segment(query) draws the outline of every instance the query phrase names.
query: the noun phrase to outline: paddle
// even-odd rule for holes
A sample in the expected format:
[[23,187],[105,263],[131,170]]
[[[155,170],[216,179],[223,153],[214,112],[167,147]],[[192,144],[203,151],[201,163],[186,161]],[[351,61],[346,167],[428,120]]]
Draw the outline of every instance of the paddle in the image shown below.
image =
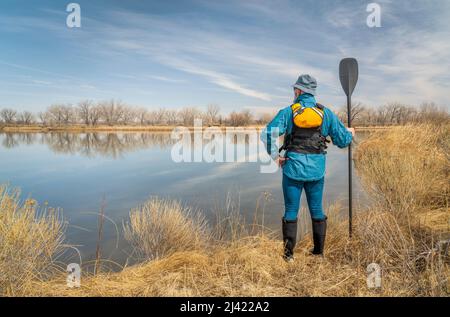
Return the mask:
[[[346,58],[341,61],[339,67],[339,74],[341,85],[347,97],[348,121],[348,127],[351,127],[351,96],[353,92],[357,82],[358,78],[358,64],[356,58]],[[349,195],[349,236],[352,237],[352,149],[350,144],[348,148],[348,161]]]

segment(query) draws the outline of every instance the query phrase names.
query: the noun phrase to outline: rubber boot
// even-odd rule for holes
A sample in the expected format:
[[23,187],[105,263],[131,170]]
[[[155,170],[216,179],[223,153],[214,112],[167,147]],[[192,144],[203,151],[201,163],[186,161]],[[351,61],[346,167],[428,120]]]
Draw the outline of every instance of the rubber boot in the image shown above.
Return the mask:
[[312,254],[317,255],[323,255],[324,248],[326,235],[327,221],[327,217],[324,218],[326,219],[320,220],[316,220],[312,219],[313,238],[314,246],[313,250],[311,252]]
[[293,220],[287,220],[284,218],[282,218],[282,230],[284,246],[284,252],[283,257],[286,261],[291,262],[294,260],[294,249],[296,244],[297,234],[297,219]]

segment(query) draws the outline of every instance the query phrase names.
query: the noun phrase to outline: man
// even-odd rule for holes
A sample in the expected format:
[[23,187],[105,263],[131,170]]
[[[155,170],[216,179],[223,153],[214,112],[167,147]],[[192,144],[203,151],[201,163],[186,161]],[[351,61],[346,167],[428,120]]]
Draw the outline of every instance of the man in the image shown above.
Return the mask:
[[[276,159],[283,170],[282,184],[285,207],[285,212],[282,221],[282,230],[284,246],[283,259],[292,263],[297,235],[297,216],[300,205],[301,191],[305,191],[312,222],[314,249],[310,252],[315,255],[323,255],[326,232],[326,226],[327,218],[323,210],[322,201],[325,171],[327,141],[326,137],[330,137],[334,145],[343,148],[348,146],[351,142],[355,132],[353,128],[346,128],[334,113],[327,108],[317,103],[315,98],[317,85],[316,79],[309,75],[301,75],[293,86],[295,95],[294,104],[281,110],[267,126],[261,135],[261,139],[266,145],[268,154]],[[279,151],[274,141],[281,135],[285,135],[283,146]],[[278,155],[281,150],[285,150],[284,155]]]

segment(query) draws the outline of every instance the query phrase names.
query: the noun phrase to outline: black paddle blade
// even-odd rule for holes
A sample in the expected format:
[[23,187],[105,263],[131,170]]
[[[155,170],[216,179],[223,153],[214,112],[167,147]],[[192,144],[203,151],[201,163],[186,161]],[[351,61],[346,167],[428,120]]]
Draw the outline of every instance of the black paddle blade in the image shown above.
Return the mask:
[[358,80],[358,64],[356,58],[346,58],[341,61],[339,67],[340,82],[344,91],[347,96],[351,96]]

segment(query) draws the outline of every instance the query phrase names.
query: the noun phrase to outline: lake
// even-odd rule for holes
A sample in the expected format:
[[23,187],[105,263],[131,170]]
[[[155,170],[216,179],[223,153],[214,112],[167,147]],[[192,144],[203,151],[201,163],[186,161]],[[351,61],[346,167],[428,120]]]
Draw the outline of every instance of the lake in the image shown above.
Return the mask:
[[[212,162],[175,163],[170,152],[177,140],[172,139],[170,133],[157,132],[109,133],[53,133],[0,133],[0,183],[21,188],[22,198],[31,197],[41,204],[48,202],[49,206],[61,208],[69,224],[66,239],[80,250],[83,261],[94,259],[98,232],[97,227],[98,213],[103,204],[106,216],[118,225],[120,236],[116,234],[115,226],[109,221],[105,222],[101,246],[103,258],[111,259],[121,264],[125,263],[130,251],[122,236],[122,222],[127,220],[129,210],[145,202],[151,195],[178,200],[203,212],[210,221],[214,221],[216,212],[224,208],[226,200],[231,201],[248,222],[252,221],[256,208],[261,216],[264,209],[264,225],[278,231],[284,208],[281,187],[281,170],[274,173],[260,173],[262,162]],[[346,212],[347,200],[347,150],[331,146],[328,150],[324,200],[325,207],[340,201],[343,216]],[[366,203],[366,198],[356,175],[354,181],[354,201],[356,205]],[[246,148],[255,140],[230,141],[234,146]],[[302,219],[308,219],[307,210],[303,209]],[[302,208],[306,207],[306,199],[302,196]],[[359,133],[358,138],[362,138],[365,133]],[[307,224],[300,231],[305,232]],[[245,154],[251,156],[250,149]]]

